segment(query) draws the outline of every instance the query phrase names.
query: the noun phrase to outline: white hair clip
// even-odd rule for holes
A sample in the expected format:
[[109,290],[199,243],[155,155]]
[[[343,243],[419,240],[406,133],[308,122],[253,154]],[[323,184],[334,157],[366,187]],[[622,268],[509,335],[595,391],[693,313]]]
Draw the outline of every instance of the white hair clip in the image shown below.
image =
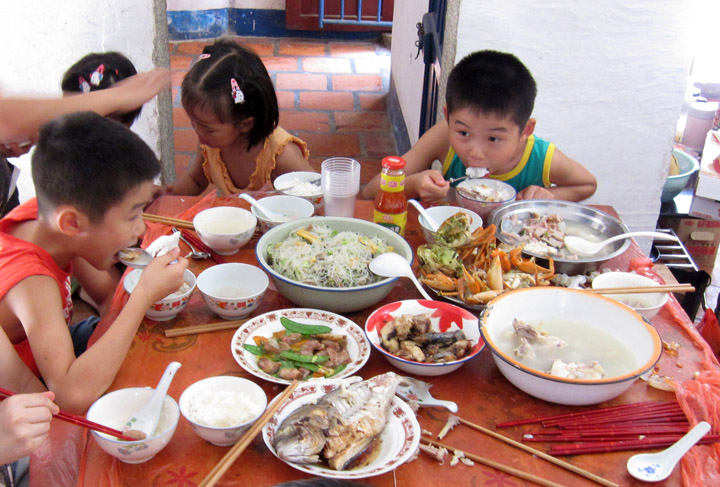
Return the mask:
[[211,56],[211,55],[207,53],[203,53],[198,56],[197,61],[198,61],[212,57]]
[[101,63],[91,75],[90,78],[90,83],[94,86],[99,86],[101,81],[102,81],[104,74],[104,65],[102,64]]
[[243,91],[240,88],[237,81],[233,77],[231,80],[231,94],[235,104],[240,104],[244,103],[245,99]]
[[83,76],[79,76],[78,80],[79,84],[80,91],[83,93],[89,93],[91,90],[90,84],[88,82]]

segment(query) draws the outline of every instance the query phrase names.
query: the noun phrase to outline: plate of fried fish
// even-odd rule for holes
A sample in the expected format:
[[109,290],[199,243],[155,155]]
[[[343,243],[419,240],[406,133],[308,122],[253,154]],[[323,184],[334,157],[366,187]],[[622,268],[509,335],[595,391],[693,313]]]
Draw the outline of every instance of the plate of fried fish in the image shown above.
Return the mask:
[[410,459],[418,448],[421,431],[413,410],[402,400],[395,396],[395,389],[403,378],[392,371],[363,381],[360,377],[314,381],[300,384],[263,429],[263,438],[269,450],[281,460],[296,469],[316,476],[344,479],[357,479],[379,475],[393,470]]
[[259,378],[282,384],[290,384],[293,380],[312,381],[320,379],[349,377],[357,372],[367,361],[370,355],[371,346],[362,328],[350,320],[331,312],[307,308],[293,308],[269,312],[251,319],[239,327],[231,341],[231,350],[235,359],[242,368]]

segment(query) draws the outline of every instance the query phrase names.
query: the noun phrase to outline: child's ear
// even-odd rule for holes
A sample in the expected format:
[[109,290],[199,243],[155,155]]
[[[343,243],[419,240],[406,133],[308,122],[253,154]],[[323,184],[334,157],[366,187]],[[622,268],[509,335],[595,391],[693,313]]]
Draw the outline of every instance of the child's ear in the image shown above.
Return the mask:
[[238,127],[242,133],[248,133],[254,126],[254,117],[248,117],[241,122]]
[[521,135],[522,137],[526,138],[533,134],[536,124],[536,119],[532,118],[530,118],[523,129]]
[[86,231],[89,225],[89,220],[87,216],[76,208],[72,206],[61,206],[56,212],[56,216],[55,218],[58,229],[67,236],[76,236],[80,235]]

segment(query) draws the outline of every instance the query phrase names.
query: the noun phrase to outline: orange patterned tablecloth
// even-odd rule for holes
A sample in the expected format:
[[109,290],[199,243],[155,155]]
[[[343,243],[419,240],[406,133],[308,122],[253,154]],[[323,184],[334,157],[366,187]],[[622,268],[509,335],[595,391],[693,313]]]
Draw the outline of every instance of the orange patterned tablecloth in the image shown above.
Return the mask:
[[[52,449],[44,449],[32,461],[33,486],[72,485],[68,480],[80,476],[76,484],[85,487],[114,486],[160,486],[189,487],[197,485],[229,449],[214,446],[198,438],[182,416],[174,437],[169,445],[152,460],[138,465],[125,464],[104,453],[83,429],[71,426],[53,424]],[[166,339],[165,329],[219,321],[205,306],[200,293],[196,291],[186,309],[176,318],[167,322],[145,321],[140,327],[126,359],[113,384],[112,389],[136,386],[154,386],[169,362],[178,361],[183,364],[168,392],[177,400],[184,389],[201,378],[225,374],[241,376],[259,383],[271,399],[281,391],[281,386],[260,380],[241,369],[230,353],[232,330]],[[498,371],[488,349],[450,375],[425,379],[433,384],[432,392],[437,397],[456,401],[460,408],[458,415],[465,419],[492,429],[496,423],[521,418],[565,413],[577,408],[551,404],[528,396],[511,385]],[[441,465],[424,454],[391,472],[365,481],[379,487],[423,485],[518,487],[532,484],[484,466]],[[579,487],[597,484],[466,427],[458,426],[443,440],[448,444],[568,486]],[[275,458],[258,436],[217,485],[269,486],[284,481],[309,477]],[[692,333],[677,325],[673,312],[689,326],[690,321],[674,299],[652,321],[665,341],[676,341],[682,345],[679,357],[664,355],[660,363],[660,373],[681,380],[690,378],[701,366],[705,351],[696,345]],[[574,456],[565,459],[576,465],[622,485],[645,485],[627,475],[625,464],[632,452]],[[216,200],[181,197],[162,197],[148,212],[185,217],[202,206],[232,205],[248,207],[244,201],[233,199]],[[409,279],[400,279],[389,296],[372,308],[345,315],[362,327],[373,309],[393,301],[420,297]],[[638,380],[627,392],[606,405],[652,400],[666,401],[675,399],[673,393],[655,390]],[[447,412],[433,409],[420,409],[418,418],[422,428],[437,433],[447,420]],[[254,316],[273,310],[295,307],[271,286]],[[380,354],[374,352],[360,374],[366,378],[393,369]],[[406,239],[414,249],[423,242],[415,211],[410,209]],[[607,263],[608,268],[627,270],[631,259],[643,257],[635,243],[625,254]],[[255,253],[256,237],[229,261],[256,264]],[[372,202],[357,201],[356,217],[371,219]],[[161,225],[151,224],[146,239],[154,238],[170,229]],[[191,261],[190,268],[196,275],[213,263],[209,261]],[[523,427],[505,429],[500,432],[518,440],[522,439]],[[678,468],[663,485],[670,486],[682,485]],[[114,309],[122,305],[124,297],[119,290]],[[604,211],[615,213],[610,207],[600,207]],[[544,449],[543,444],[533,443],[533,447]]]

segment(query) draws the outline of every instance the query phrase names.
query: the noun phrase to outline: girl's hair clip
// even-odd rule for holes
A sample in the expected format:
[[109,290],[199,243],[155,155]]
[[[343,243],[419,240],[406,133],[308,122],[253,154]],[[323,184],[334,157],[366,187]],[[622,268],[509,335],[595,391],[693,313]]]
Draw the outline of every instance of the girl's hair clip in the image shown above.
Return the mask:
[[198,61],[212,57],[211,56],[211,55],[207,53],[203,53],[198,56],[197,61]]
[[83,76],[79,76],[78,80],[79,82],[79,86],[80,92],[85,93],[89,93],[91,90],[90,84],[88,82]]
[[231,94],[235,104],[240,104],[244,103],[245,99],[243,91],[240,88],[236,79],[232,78],[230,82],[231,84]]
[[99,86],[103,78],[104,74],[104,65],[102,64],[101,63],[91,75],[90,78],[90,83],[94,86]]

